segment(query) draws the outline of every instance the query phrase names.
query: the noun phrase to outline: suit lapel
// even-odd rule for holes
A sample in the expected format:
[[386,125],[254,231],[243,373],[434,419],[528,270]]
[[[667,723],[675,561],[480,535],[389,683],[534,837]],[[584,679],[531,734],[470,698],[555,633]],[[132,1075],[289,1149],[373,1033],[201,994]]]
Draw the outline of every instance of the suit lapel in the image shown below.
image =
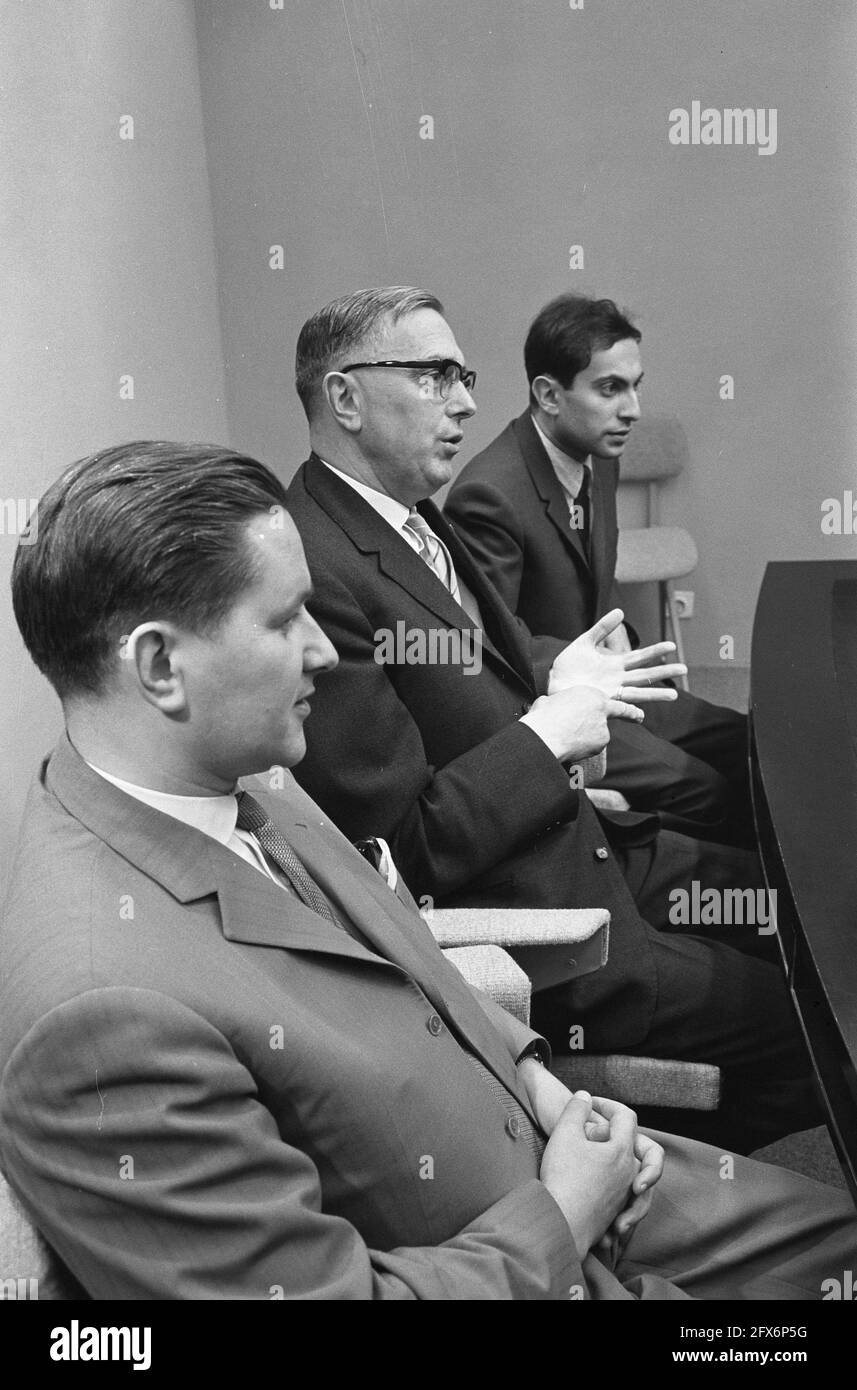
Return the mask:
[[[424,921],[388,887],[379,873],[367,862],[290,776],[282,791],[268,790],[260,779],[248,787],[272,817],[336,908],[360,930],[378,955],[361,950],[360,957],[370,964],[383,964],[400,969],[418,984],[433,1006],[500,1080],[517,1090],[508,1053],[498,1045],[497,1032],[481,1008],[475,1005],[471,992],[460,974],[442,955]],[[341,938],[336,929],[326,929]]]
[[[571,519],[567,499],[529,414],[526,412],[514,422],[515,432],[521,452],[536,491],[543,502],[547,515],[560,534],[565,544],[575,557],[576,562],[586,570],[590,568],[578,529],[571,526]],[[593,497],[596,490],[593,483]]]
[[501,1080],[514,1087],[514,1069],[492,1026],[456,970],[442,958],[425,925],[405,906],[287,773],[284,790],[273,793],[261,779],[251,779],[249,789],[262,804],[336,907],[361,931],[375,951],[331,925],[213,838],[137,800],[91,770],[64,735],[49,759],[44,776],[47,787],[67,812],[128,862],[160,884],[181,904],[214,896],[218,899],[224,937],[238,943],[350,958],[355,967],[402,971],[416,981],[434,1006]]
[[[308,492],[364,554],[377,556],[378,570],[449,628],[470,629],[471,621],[429,567],[373,508],[357,493],[328,469],[315,455],[305,465],[305,483]],[[449,549],[455,566],[476,598],[486,623],[484,651],[505,666],[510,667],[532,687],[532,672],[516,625],[499,598],[471,560],[469,554],[436,507],[431,502],[423,502],[418,509]]]
[[331,952],[369,959],[369,954],[359,943],[328,923],[212,837],[137,800],[92,771],[64,736],[48,763],[46,784],[67,811],[113,850],[167,890],[180,903],[185,904],[216,895],[220,904],[224,937],[249,944]]

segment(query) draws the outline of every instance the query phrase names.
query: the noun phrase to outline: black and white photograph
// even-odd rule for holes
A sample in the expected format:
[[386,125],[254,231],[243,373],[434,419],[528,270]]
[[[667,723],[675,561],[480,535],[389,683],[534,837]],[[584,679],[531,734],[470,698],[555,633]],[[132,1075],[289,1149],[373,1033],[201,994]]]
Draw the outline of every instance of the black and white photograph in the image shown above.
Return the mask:
[[[857,386],[857,3],[841,0],[0,0],[0,220],[3,436],[0,452],[0,1302],[45,1306],[5,1312],[24,1363],[61,1374],[84,1362],[167,1374],[179,1304],[219,1301],[228,1330],[245,1302],[658,1302],[648,1369],[691,1363],[826,1366],[842,1315],[804,1305],[857,1300]],[[567,1311],[619,1361],[638,1365],[624,1313]],[[292,1327],[269,1313],[265,1338]],[[145,1301],[146,1310],[81,1307]]]

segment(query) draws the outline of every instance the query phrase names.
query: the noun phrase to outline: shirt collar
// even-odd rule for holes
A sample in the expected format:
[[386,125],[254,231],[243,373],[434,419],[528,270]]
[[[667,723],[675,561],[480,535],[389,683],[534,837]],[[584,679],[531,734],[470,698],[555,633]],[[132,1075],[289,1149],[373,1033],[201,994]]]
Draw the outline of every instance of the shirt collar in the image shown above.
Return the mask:
[[532,422],[547,453],[553,468],[564,490],[576,496],[583,478],[583,468],[592,469],[591,455],[582,463],[574,459],[563,451],[546,435],[533,415],[531,415]]
[[353,489],[386,521],[397,531],[401,531],[410,513],[408,508],[397,500],[355,479],[321,459],[324,465]]
[[173,817],[226,845],[235,832],[238,810],[237,797],[233,794],[207,796],[184,796],[169,794],[140,786],[116,777],[89,763],[93,771],[126,793],[155,809]]

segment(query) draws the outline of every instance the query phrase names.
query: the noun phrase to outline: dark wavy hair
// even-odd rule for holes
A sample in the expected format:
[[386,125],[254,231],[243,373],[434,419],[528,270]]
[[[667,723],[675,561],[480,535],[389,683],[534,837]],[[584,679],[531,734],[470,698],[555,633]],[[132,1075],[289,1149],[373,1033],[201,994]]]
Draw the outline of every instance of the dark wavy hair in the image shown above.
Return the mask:
[[639,343],[642,335],[611,299],[596,299],[566,292],[550,301],[538,314],[531,325],[525,342],[524,357],[528,383],[543,374],[552,376],[565,388],[569,388],[577,374],[588,366],[594,353],[610,347],[619,340],[632,339]]

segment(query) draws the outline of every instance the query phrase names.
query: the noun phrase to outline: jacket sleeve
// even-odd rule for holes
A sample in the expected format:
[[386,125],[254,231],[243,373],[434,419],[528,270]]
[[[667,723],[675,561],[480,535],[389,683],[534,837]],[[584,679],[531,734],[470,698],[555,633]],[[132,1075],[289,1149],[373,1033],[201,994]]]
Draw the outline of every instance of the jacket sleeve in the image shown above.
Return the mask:
[[307,1152],[284,1141],[251,1073],[221,1032],[197,1012],[155,991],[118,987],[80,995],[44,1016],[19,1043],[6,1067],[0,1092],[4,1168],[46,1239],[95,1299],[451,1299],[559,1299],[584,1277],[560,1208],[540,1182],[531,1179],[493,1204],[453,1238],[437,1246],[371,1250],[350,1221],[324,1211],[318,1169]]
[[[511,716],[508,724],[440,769],[428,763],[419,726],[398,693],[384,666],[375,661],[374,626],[337,578],[318,574],[310,609],[338,650],[339,665],[318,682],[306,728],[307,756],[293,769],[295,778],[350,840],[374,834],[386,838],[398,867],[414,896],[441,899],[475,880],[550,827],[577,814],[578,798],[559,762],[531,729]],[[354,724],[359,724],[359,739],[351,738]]]

